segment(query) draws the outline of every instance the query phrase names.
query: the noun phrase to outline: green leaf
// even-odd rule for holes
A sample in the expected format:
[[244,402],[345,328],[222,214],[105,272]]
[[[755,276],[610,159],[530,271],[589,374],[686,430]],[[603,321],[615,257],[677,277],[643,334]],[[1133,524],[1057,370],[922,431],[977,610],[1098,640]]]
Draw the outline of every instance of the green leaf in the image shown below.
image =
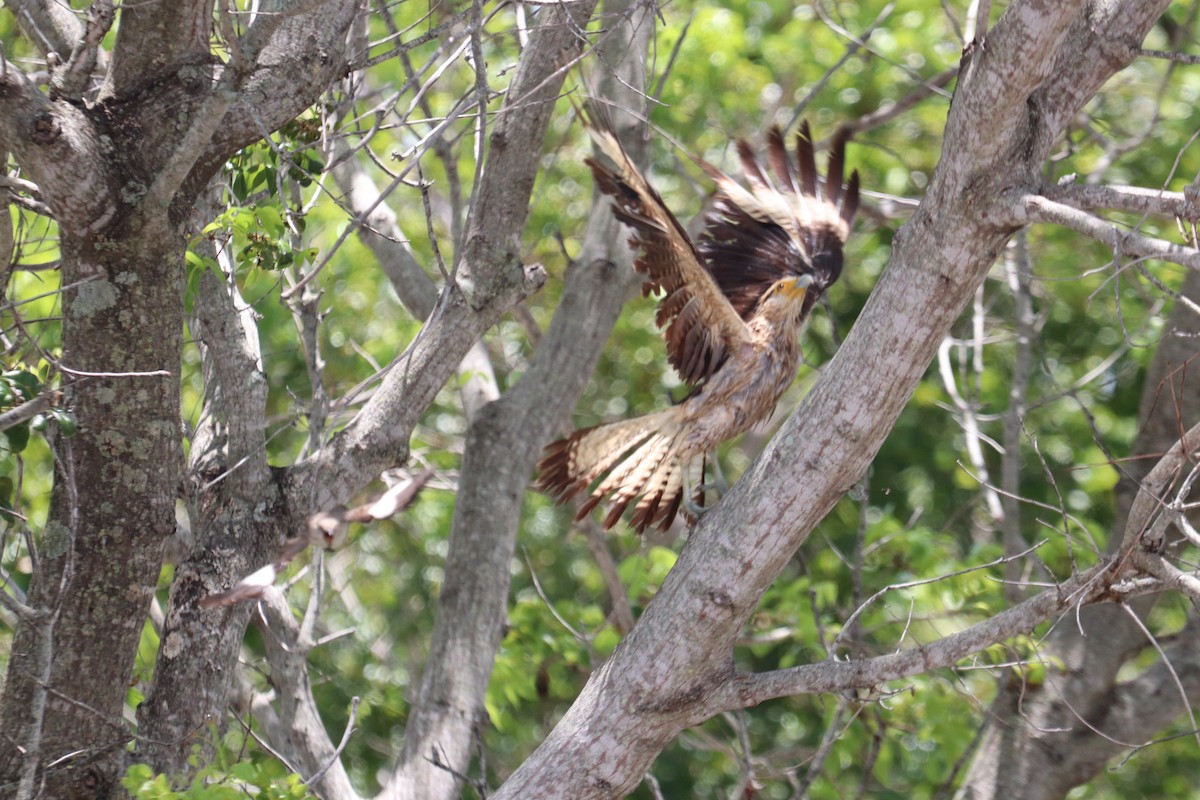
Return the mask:
[[37,396],[40,392],[42,388],[42,383],[35,374],[24,369],[5,372],[2,376],[18,388],[24,400],[30,400]]
[[231,191],[237,200],[241,202],[245,202],[248,195],[248,191],[246,177],[244,172],[239,171],[235,173],[231,182]]
[[253,762],[243,761],[233,765],[229,771],[232,776],[248,783],[257,783],[260,778],[259,769]]
[[3,431],[3,434],[7,440],[8,444],[8,449],[15,454],[23,452],[28,443],[30,432],[30,424],[28,421]]
[[74,436],[77,432],[78,428],[77,420],[71,412],[61,409],[52,409],[51,415],[58,426],[60,432],[63,436],[68,437]]

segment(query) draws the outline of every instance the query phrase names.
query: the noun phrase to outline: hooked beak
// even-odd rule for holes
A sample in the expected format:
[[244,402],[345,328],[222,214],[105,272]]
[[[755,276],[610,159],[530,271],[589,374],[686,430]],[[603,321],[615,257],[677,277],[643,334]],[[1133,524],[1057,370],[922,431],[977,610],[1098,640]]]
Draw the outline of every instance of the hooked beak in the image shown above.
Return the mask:
[[780,290],[784,295],[790,299],[797,300],[803,298],[807,290],[813,283],[813,277],[807,274],[797,276],[788,278],[782,280]]

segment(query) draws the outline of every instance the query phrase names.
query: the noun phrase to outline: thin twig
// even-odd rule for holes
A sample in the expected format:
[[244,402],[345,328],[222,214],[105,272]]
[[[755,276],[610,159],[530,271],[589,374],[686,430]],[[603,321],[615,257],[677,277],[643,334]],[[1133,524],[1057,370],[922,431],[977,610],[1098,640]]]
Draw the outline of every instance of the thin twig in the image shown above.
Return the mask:
[[303,782],[305,786],[312,786],[320,780],[336,762],[347,745],[354,728],[358,709],[362,699],[357,696],[352,696],[348,720],[342,737],[333,754],[323,767],[312,776]]

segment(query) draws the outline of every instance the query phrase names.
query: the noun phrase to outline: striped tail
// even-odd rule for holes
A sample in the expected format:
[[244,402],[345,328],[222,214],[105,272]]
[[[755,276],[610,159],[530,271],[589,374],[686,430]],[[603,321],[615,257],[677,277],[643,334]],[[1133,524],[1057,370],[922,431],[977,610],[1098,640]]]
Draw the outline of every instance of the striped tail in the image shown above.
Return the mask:
[[580,430],[548,446],[540,463],[536,487],[563,503],[590,489],[589,497],[581,505],[575,520],[581,520],[607,498],[611,498],[610,508],[602,523],[604,528],[611,529],[632,503],[638,500],[629,524],[640,534],[653,524],[664,530],[670,526],[683,503],[686,480],[697,492],[695,502],[702,502],[703,457],[681,459],[678,447],[681,432],[675,407],[638,418]]

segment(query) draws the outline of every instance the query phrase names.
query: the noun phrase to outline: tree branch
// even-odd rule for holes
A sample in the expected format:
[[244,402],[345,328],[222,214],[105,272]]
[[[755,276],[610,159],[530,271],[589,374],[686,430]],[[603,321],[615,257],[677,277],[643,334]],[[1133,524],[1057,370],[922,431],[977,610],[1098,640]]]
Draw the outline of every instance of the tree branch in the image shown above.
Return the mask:
[[53,102],[16,66],[0,57],[0,100],[5,108],[0,117],[0,149],[8,148],[24,172],[40,190],[60,226],[69,232],[96,230],[115,216],[117,209],[100,166],[101,143],[92,123],[80,109],[70,104]]
[[1178,570],[1145,549],[1139,534],[1147,530],[1152,516],[1166,502],[1161,492],[1179,476],[1182,466],[1200,459],[1200,426],[1199,422],[1161,459],[1144,481],[1126,526],[1126,547],[1133,549],[1130,559],[1121,554],[1073,576],[1064,582],[971,627],[928,644],[889,655],[857,661],[831,660],[767,673],[739,673],[714,696],[710,713],[717,713],[783,696],[879,687],[886,682],[950,666],[963,657],[1022,633],[1027,633],[1044,620],[1091,602],[1108,599],[1112,585],[1138,569],[1160,579],[1164,585],[1200,599],[1200,579]]
[[11,9],[24,36],[35,45],[45,58],[53,53],[64,59],[70,53],[83,33],[83,25],[71,10],[69,5],[53,0],[6,0],[6,6]]
[[[1039,686],[1005,684],[990,712],[997,720],[989,726],[963,783],[964,791],[982,798],[1002,798],[1019,791],[1030,795],[1030,800],[1058,799],[1071,787],[1090,780],[1121,747],[1097,731],[1096,725],[1108,719],[1125,719],[1120,727],[1103,726],[1109,731],[1126,730],[1124,725],[1139,712],[1118,701],[1126,691],[1117,678],[1127,661],[1145,648],[1145,635],[1116,604],[1100,604],[1082,609],[1076,625],[1059,625],[1051,633],[1042,649],[1044,657],[1063,664],[1063,673]],[[1200,319],[1183,303],[1176,303],[1164,325],[1164,334],[1146,374],[1139,413],[1140,431],[1128,459],[1115,465],[1124,476],[1117,488],[1117,522],[1108,538],[1110,552],[1131,547],[1134,561],[1140,557],[1136,541],[1162,511],[1171,474],[1178,463],[1174,459],[1164,464],[1161,456],[1183,436],[1181,421],[1200,419],[1200,393],[1187,390],[1185,366],[1194,356],[1195,335],[1200,331]],[[1183,297],[1200,300],[1200,272],[1188,271],[1180,291]],[[1150,595],[1131,605],[1145,618],[1156,598]],[[1157,715],[1147,731],[1157,730],[1179,712],[1177,701],[1170,716]],[[1082,631],[1103,630],[1105,636],[1083,636]],[[1194,638],[1198,633],[1193,625],[1180,635]]]
[[962,658],[1017,635],[1028,632],[1047,619],[1103,597],[1113,576],[1109,560],[1076,574],[1059,585],[966,629],[929,643],[887,655],[859,660],[841,661],[834,659],[766,673],[737,673],[712,696],[708,712],[715,713],[758,704],[767,700],[785,696],[877,688],[888,682],[952,666]]
[[[176,568],[152,685],[137,713],[144,738],[137,755],[163,772],[186,771],[192,743],[189,735],[223,710],[250,607],[214,611],[198,609],[196,601],[235,583],[270,559],[298,524],[281,506],[280,494],[267,461],[265,413],[268,393],[254,313],[240,295],[231,276],[208,271],[201,277],[190,328],[199,345],[207,392],[200,420],[192,437],[185,480],[188,512],[197,541]],[[211,239],[198,242],[197,251],[233,268],[226,248],[218,253]],[[201,204],[218,202],[219,187],[214,184]],[[213,216],[211,206],[195,215],[201,222]]]
[[[254,68],[238,85],[236,94],[223,112],[213,136],[196,162],[193,180],[202,177],[238,150],[295,117],[316,100],[321,91],[348,70],[348,33],[360,6],[355,0],[322,0],[287,4],[285,13],[263,14],[264,24],[251,35],[250,31],[239,41],[240,57]],[[311,91],[295,92],[296,84],[312,87]]]
[[[305,30],[316,24],[314,7],[334,4],[337,0],[321,0],[323,2],[298,4],[293,14],[279,9],[258,13],[244,35],[229,43],[232,57],[164,166],[160,169],[143,203],[152,208],[167,208],[174,199],[177,191],[204,156],[218,130],[225,130],[227,114],[257,74],[277,72],[279,66],[264,60],[275,37],[284,38],[295,31],[284,31],[285,27],[293,25]],[[307,105],[317,98],[315,93],[293,91],[282,95],[252,112],[252,120],[260,125],[253,139],[264,137],[300,110],[288,107],[286,116],[274,119],[271,112],[283,106],[282,97],[293,103],[299,98]],[[330,24],[325,14],[321,14],[320,26],[328,47],[336,44],[344,58],[346,32],[353,13],[343,15],[345,27]],[[154,9],[175,13],[169,5],[150,4]],[[326,81],[310,78],[313,86],[326,86]],[[154,51],[140,43],[138,53]],[[199,3],[210,18],[209,3]],[[292,59],[299,62],[301,55],[293,52]],[[113,76],[118,71],[114,53]],[[309,19],[300,14],[308,10]],[[310,47],[316,43],[305,42]]]
[[313,644],[302,637],[300,627],[282,592],[273,587],[266,590],[260,601],[262,614],[260,625],[264,630],[263,638],[275,700],[271,706],[275,713],[263,713],[265,698],[255,700],[255,714],[273,747],[279,750],[319,796],[328,800],[359,800],[339,757],[339,749],[332,743],[321,718],[312,691],[306,658]]
[[1112,248],[1115,257],[1152,258],[1176,264],[1200,271],[1200,251],[1131,231],[1123,231],[1113,224],[1073,207],[1033,194],[1023,194],[1012,203],[1012,220],[1016,224],[1024,225],[1039,222],[1048,222],[1064,226],[1083,234]]
[[[1179,716],[1184,706],[1178,692],[1171,689],[1177,676],[1187,696],[1194,698],[1200,691],[1200,622],[1193,616],[1174,639],[1163,646],[1163,657],[1132,680],[1115,684],[1104,695],[1103,714],[1091,715],[1089,709],[1073,708],[1070,713],[1079,726],[1088,730],[1072,732],[1083,740],[1063,760],[1057,761],[1056,772],[1044,777],[1045,791],[1037,794],[1038,798],[1061,798],[1069,788],[1083,783],[1105,768],[1110,759],[1123,753],[1133,755],[1139,748],[1154,744],[1154,735]],[[1047,669],[1047,686],[1059,697],[1070,697],[1069,685],[1075,672]],[[1097,609],[1118,610],[1118,606],[1105,604]]]
[[467,237],[467,245],[454,272],[458,280],[444,289],[441,303],[409,350],[394,364],[371,399],[325,451],[306,465],[322,475],[322,506],[336,504],[358,488],[359,475],[376,473],[404,458],[411,430],[469,348],[503,313],[543,284],[546,274],[540,265],[523,265],[519,251],[519,238],[512,235],[524,227],[546,128],[567,67],[583,46],[579,31],[594,7],[594,0],[545,9],[523,55],[490,138],[491,146]]
[[60,68],[53,71],[51,82],[51,96],[59,96],[76,103],[82,99],[97,63],[100,42],[111,27],[115,19],[115,11],[112,0],[95,0],[88,10],[88,19],[84,33],[76,42],[66,63]]
[[[362,219],[362,224],[357,226],[359,236],[376,257],[404,306],[417,319],[427,319],[434,311],[439,292],[433,281],[417,261],[408,245],[408,239],[398,225],[396,216],[369,175],[344,147],[339,147],[334,177],[343,193],[346,206],[355,219]],[[458,365],[458,374],[465,379],[460,388],[468,420],[485,403],[498,397],[491,361],[482,342],[477,340]]]
[[1187,220],[1200,219],[1200,206],[1195,195],[1188,192],[1169,192],[1164,190],[1130,186],[1120,186],[1062,183],[1044,187],[1040,193],[1046,200],[1071,206],[1081,210],[1092,210],[1107,209],[1137,214],[1150,214],[1168,218],[1175,217]]
[[1145,478],[1140,483],[1140,489],[1131,507],[1119,550],[1123,557],[1138,548],[1159,552],[1163,549],[1164,543],[1160,538],[1147,535],[1154,529],[1154,520],[1162,515],[1176,509],[1168,494],[1182,475],[1185,466],[1200,461],[1200,421],[1198,421],[1171,446]]
[[209,43],[212,35],[213,3],[209,0],[179,0],[172,3],[155,2],[122,4],[120,22],[104,85],[101,90],[101,98],[132,96],[143,87],[161,80],[184,65],[200,65],[209,62]]
[[[581,255],[589,260],[568,269],[563,298],[550,326],[520,381],[499,400],[483,407],[469,428],[433,640],[418,699],[407,724],[404,749],[386,793],[389,798],[457,798],[459,776],[467,772],[475,733],[484,713],[484,698],[496,650],[502,637],[512,561],[527,479],[543,445],[582,392],[634,280],[628,263],[620,273],[607,258],[614,248],[625,249],[607,201],[595,204]],[[645,86],[644,55],[654,25],[649,4],[634,2],[606,2],[603,14],[623,21],[609,26],[600,47],[601,56],[621,53],[619,77],[605,75],[604,90],[613,93],[618,82],[635,87]],[[644,100],[616,89],[617,99],[643,108]],[[545,46],[545,32],[535,32],[525,52]],[[431,763],[428,756],[434,748],[446,770]],[[476,214],[487,214],[488,205],[479,201]]]

